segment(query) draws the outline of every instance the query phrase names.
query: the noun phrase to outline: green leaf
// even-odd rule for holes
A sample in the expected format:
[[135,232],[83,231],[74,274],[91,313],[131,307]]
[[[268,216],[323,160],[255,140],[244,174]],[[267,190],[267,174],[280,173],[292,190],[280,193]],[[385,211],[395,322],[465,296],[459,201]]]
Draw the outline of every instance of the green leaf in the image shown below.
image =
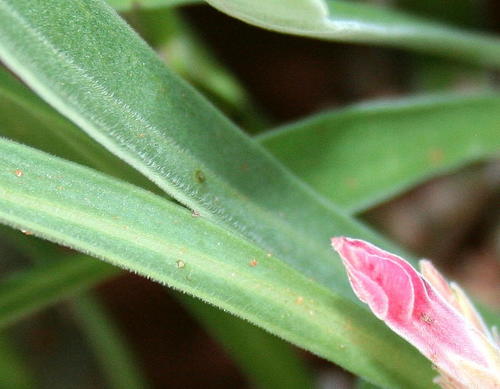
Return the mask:
[[136,9],[124,15],[126,19],[155,50],[170,68],[192,84],[231,117],[235,118],[249,131],[257,131],[265,128],[266,120],[255,106],[252,100],[235,77],[220,63],[193,30],[173,8],[162,8],[152,10]]
[[2,380],[2,387],[8,389],[31,389],[35,388],[34,379],[31,374],[22,357],[11,340],[5,332],[0,333],[0,376]]
[[368,4],[336,0],[207,0],[208,3],[221,11],[246,22],[269,30],[298,35],[336,41],[386,45],[455,58],[465,61],[490,65],[500,67],[500,40],[496,37],[470,32],[409,15],[383,7],[379,7]]
[[[93,258],[80,255],[67,254],[58,246],[30,235],[23,234],[2,226],[1,235],[16,246],[18,250],[26,255],[36,264],[36,268],[19,272],[14,275],[15,282],[7,281],[7,287],[0,295],[0,300],[11,306],[0,322],[13,324],[12,317],[16,320],[78,294],[72,301],[73,312],[76,317],[76,322],[85,333],[103,372],[112,388],[121,389],[133,389],[144,388],[148,386],[135,365],[132,354],[112,320],[93,296],[81,292],[91,288],[97,283],[114,276],[119,270]],[[94,266],[96,271],[88,272]],[[96,277],[96,273],[102,273]]]
[[[85,290],[116,273],[117,269],[102,262],[86,256],[80,255],[67,259],[55,261],[21,272],[16,273],[0,282],[0,328],[4,328],[9,325],[43,307],[72,296],[81,291]],[[1,215],[1,220],[6,220]],[[4,192],[3,186],[0,191]]]
[[125,11],[142,8],[147,9],[165,7],[169,7],[185,5],[200,3],[202,0],[106,0],[107,3],[113,7],[118,11]]
[[364,104],[320,114],[264,134],[258,140],[283,163],[320,193],[351,212],[363,211],[424,180],[476,160],[487,158],[500,151],[500,95],[480,95],[469,97],[422,98]]
[[74,300],[72,306],[78,323],[80,327],[85,333],[90,342],[96,356],[111,388],[120,389],[144,389],[149,386],[140,372],[132,354],[121,335],[120,331],[113,322],[104,308],[98,303],[97,299],[90,295],[81,295]]
[[[495,135],[498,124],[500,99],[497,95],[477,95],[466,97],[449,96],[406,99],[362,104],[309,117],[304,120],[265,133],[255,139],[272,153],[291,170],[315,189],[350,212],[359,212],[375,206],[425,180],[478,159],[485,159],[498,149],[500,135]],[[124,163],[86,137],[70,122],[66,120],[0,67],[0,115],[3,119],[0,125],[0,134],[74,161],[94,167],[142,186],[148,186],[143,177],[137,174]],[[427,149],[411,147],[415,133],[419,133],[420,138],[426,140]],[[365,150],[362,156],[367,162],[368,169],[359,163],[359,154],[352,149]],[[391,145],[391,148],[379,147],[381,143]],[[387,165],[393,166],[391,172],[386,169]]]
[[[389,247],[387,242],[359,223],[345,215],[302,183],[253,140],[246,136],[189,86],[166,69],[153,51],[144,44],[114,12],[100,2],[87,0],[64,1],[3,0],[0,4],[0,57],[43,98],[107,148],[148,177],[176,199],[201,215],[238,232],[327,287],[357,301],[347,281],[341,264],[332,253],[329,244],[330,237],[337,234],[362,237],[381,246]],[[44,12],[49,5],[55,12]]]
[[380,389],[379,387],[368,382],[363,380],[358,380],[357,385],[356,383],[355,389]]
[[398,388],[415,387],[427,388],[433,373],[429,363],[415,350],[392,333],[378,320],[349,299],[343,298],[301,275],[267,252],[203,218],[193,217],[189,211],[143,190],[13,142],[0,139],[0,220],[10,225],[27,229],[35,234],[91,254],[165,284],[198,297],[247,320],[287,340],[339,364],[383,386]]
[[[197,300],[189,299],[189,305],[196,319],[206,326],[217,328],[215,336],[231,353],[252,382],[258,383],[261,388],[281,388],[280,382],[285,383],[290,388],[305,388],[309,386],[310,379],[298,356],[293,355],[289,345],[275,337],[235,317],[211,307]],[[24,123],[23,127],[19,126],[9,127],[5,121],[0,124],[0,134],[5,134],[17,139],[21,139],[30,144],[35,144],[44,149],[70,158],[77,154],[85,164],[109,171],[109,167],[113,165],[114,158],[111,153],[104,152],[99,159],[92,159],[93,153],[85,153],[85,143],[81,143],[77,153],[64,152],[72,143],[72,136],[78,141],[81,137],[81,132],[75,130],[70,122],[65,121],[64,126],[52,126],[59,114],[29,92],[29,100],[34,104],[34,110],[21,108],[26,105],[21,94],[25,89],[21,83],[0,70],[0,76],[5,75],[8,82],[0,84],[0,117],[8,117],[12,123]],[[59,257],[60,255],[50,243],[28,236],[7,228],[1,228],[0,235],[9,237],[9,241],[15,241],[18,248],[34,259]],[[39,305],[32,305],[30,299],[24,301],[29,304],[24,313],[45,308],[47,301],[36,300]],[[43,127],[45,134],[59,130],[62,134],[50,138],[37,136]],[[46,115],[30,122],[31,117],[42,109]],[[69,289],[59,289],[59,299],[65,298]],[[240,347],[243,339],[247,339],[246,347]],[[19,96],[20,100],[10,99],[6,96]],[[45,295],[45,290],[37,290],[36,294]],[[289,366],[294,371],[284,370],[283,366]],[[50,289],[51,285],[44,282],[43,287]],[[263,359],[257,355],[273,356]],[[28,276],[25,282],[31,282]],[[26,129],[20,133],[19,128]],[[54,284],[60,281],[53,279]],[[128,168],[120,173],[128,172]],[[17,290],[10,289],[13,294]],[[1,103],[7,101],[7,106]],[[106,157],[110,159],[108,164]]]
[[151,190],[157,190],[153,184],[142,175],[109,152],[103,147],[89,137],[68,120],[56,112],[1,66],[0,69],[0,115],[2,119],[0,123],[0,134],[51,153],[100,170]]

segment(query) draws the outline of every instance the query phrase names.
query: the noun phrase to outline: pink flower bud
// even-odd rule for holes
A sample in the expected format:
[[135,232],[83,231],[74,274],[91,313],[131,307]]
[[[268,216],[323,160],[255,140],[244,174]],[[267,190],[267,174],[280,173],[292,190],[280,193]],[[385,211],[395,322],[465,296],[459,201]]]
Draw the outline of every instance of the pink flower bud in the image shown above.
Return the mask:
[[346,268],[351,285],[358,298],[369,305],[374,314],[383,321],[394,331],[414,346],[434,364],[442,375],[437,381],[442,387],[451,389],[474,388],[489,389],[500,388],[500,352],[476,311],[463,292],[456,286],[450,286],[434,267],[428,261],[422,262],[422,268],[427,280],[406,261],[400,257],[380,249],[364,241],[342,237],[331,238],[333,247],[339,254]]

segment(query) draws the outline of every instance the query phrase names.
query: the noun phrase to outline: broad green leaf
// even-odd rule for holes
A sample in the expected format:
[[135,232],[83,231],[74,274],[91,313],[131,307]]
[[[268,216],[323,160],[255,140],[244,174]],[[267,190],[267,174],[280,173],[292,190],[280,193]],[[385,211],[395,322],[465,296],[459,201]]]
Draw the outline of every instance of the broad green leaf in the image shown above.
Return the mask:
[[261,329],[241,320],[228,322],[227,314],[206,304],[201,304],[188,296],[182,296],[181,300],[184,304],[214,337],[220,342],[250,379],[253,387],[259,388],[278,389],[282,388],[293,389],[305,389],[314,387],[310,374],[297,357],[292,349],[280,339],[271,336]]
[[382,322],[367,314],[367,310],[348,299],[343,298],[298,273],[278,259],[240,237],[204,218],[192,216],[190,212],[151,193],[84,168],[10,141],[0,139],[0,220],[10,225],[28,230],[35,234],[88,253],[200,298],[260,326],[266,330],[339,364],[383,386],[398,388],[417,387],[428,388],[433,373],[428,363],[411,347],[389,331]]
[[500,151],[500,95],[480,95],[469,97],[436,97],[369,103],[317,115],[264,134],[258,140],[282,162],[319,192],[352,213],[362,211],[434,175],[445,172],[473,161],[489,157]]
[[11,340],[6,332],[4,330],[0,335],[0,374],[2,387],[8,389],[32,389],[36,387],[35,382],[28,368],[25,364],[24,358],[18,351],[15,345]]
[[140,372],[137,364],[125,341],[122,337],[120,332],[106,311],[93,296],[88,294],[79,296],[73,301],[72,307],[76,316],[76,320],[90,342],[96,357],[99,362],[110,388],[121,389],[144,389],[149,386]]
[[346,42],[377,44],[402,48],[456,58],[465,61],[490,65],[500,67],[500,39],[490,36],[458,29],[422,18],[415,17],[384,7],[356,2],[337,0],[207,0],[208,3],[221,11],[251,24],[274,31],[322,39]]
[[169,7],[185,5],[200,3],[202,0],[106,0],[107,3],[113,7],[118,11],[125,11],[142,8],[148,9],[152,8]]
[[[100,1],[78,0],[70,2],[63,0],[1,0],[0,5],[0,57],[43,98],[107,148],[148,177],[177,200],[201,215],[238,232],[327,287],[357,301],[348,284],[342,266],[329,247],[329,237],[338,234],[361,237],[388,248],[388,243],[362,225],[341,212],[302,183],[253,140],[246,136],[188,85],[166,69],[153,51],[142,42],[116,14]],[[50,6],[54,12],[44,12]]]
[[[0,282],[0,328],[4,328],[9,325],[41,308],[75,295],[79,292],[89,288],[117,273],[117,269],[102,262],[82,255],[62,260],[55,261],[18,273],[14,274]],[[0,215],[1,220],[5,219]],[[3,186],[0,191],[4,191]]]

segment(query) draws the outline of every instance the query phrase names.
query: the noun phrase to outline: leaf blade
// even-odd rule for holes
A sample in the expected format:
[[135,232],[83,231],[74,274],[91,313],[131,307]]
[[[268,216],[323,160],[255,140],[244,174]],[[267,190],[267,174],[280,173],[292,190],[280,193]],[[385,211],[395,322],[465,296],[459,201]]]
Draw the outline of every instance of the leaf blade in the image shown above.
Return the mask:
[[474,63],[486,64],[496,67],[500,66],[500,40],[493,36],[465,31],[392,10],[358,2],[354,3],[340,0],[297,0],[285,2],[278,0],[267,0],[258,2],[250,0],[206,0],[209,4],[221,11],[246,22],[270,30],[297,35],[342,42],[378,44],[451,57]]
[[[284,338],[370,378],[375,382],[392,387],[404,387],[416,378],[425,388],[433,374],[427,362],[412,349],[394,336],[376,319],[366,315],[366,311],[347,299],[335,295],[319,285],[305,278],[277,259],[239,237],[202,218],[192,218],[189,212],[144,191],[9,141],[0,140],[0,218],[4,223],[28,229],[34,233],[82,250],[201,298],[250,321]],[[65,190],[58,189],[61,179],[65,180]],[[17,168],[24,173],[20,176],[14,173]]]
[[82,255],[73,257],[69,260],[60,260],[13,275],[0,283],[0,328],[4,328],[27,316],[40,308],[74,295],[95,285],[99,282],[117,273],[116,269],[104,263]]
[[111,388],[120,389],[145,389],[149,387],[145,379],[141,373],[133,355],[122,335],[117,327],[105,309],[97,300],[94,296],[88,294],[79,296],[73,301],[72,308],[79,325],[87,337],[97,358]]
[[46,2],[4,0],[0,9],[0,29],[3,34],[0,43],[0,56],[38,93],[105,147],[141,172],[183,204],[241,234],[277,255],[291,265],[325,285],[353,298],[352,294],[338,262],[334,261],[328,244],[329,238],[339,232],[352,236],[362,235],[366,239],[387,247],[388,243],[364,226],[348,217],[293,176],[253,140],[243,134],[190,87],[170,73],[147,46],[109,8],[97,1],[77,1],[70,4],[61,0],[50,0],[58,14],[45,14]]
[[472,162],[494,156],[500,149],[500,135],[498,131],[500,124],[500,96],[493,94],[464,97],[431,97],[382,102],[366,103],[331,112],[326,112],[269,132],[259,136],[258,140],[283,163],[320,193],[352,213],[363,211],[424,180]]

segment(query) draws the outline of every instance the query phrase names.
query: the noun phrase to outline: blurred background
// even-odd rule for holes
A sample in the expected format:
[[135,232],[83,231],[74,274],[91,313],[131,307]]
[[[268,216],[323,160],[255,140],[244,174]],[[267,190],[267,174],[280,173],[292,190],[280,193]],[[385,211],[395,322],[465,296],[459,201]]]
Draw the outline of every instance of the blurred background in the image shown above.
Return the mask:
[[[399,50],[319,41],[278,34],[253,27],[226,16],[207,6],[192,5],[180,8],[174,18],[171,11],[135,9],[122,15],[159,53],[171,66],[185,76],[246,131],[255,134],[316,112],[366,100],[445,91],[470,91],[499,85],[499,75],[473,66]],[[359,216],[419,256],[432,259],[447,276],[463,285],[478,302],[500,309],[500,162],[493,160],[473,165],[427,182]],[[130,348],[151,388],[255,388],[232,358],[230,352],[205,330],[166,288],[135,275],[123,273],[97,287],[95,292]],[[110,388],[80,324],[82,308],[69,301],[36,314],[7,329],[14,347],[39,388],[63,389]],[[496,0],[373,0],[374,3],[388,4],[411,12],[457,25],[496,33],[500,33],[500,3]],[[354,376],[306,352],[296,349],[317,378],[318,388],[351,388],[354,384]],[[174,23],[180,23],[197,41],[200,49],[211,53],[213,63],[176,62],[184,49],[182,36],[170,40]],[[1,272],[5,274],[28,264],[30,260],[0,233]],[[214,63],[227,71],[220,74],[208,70]]]

